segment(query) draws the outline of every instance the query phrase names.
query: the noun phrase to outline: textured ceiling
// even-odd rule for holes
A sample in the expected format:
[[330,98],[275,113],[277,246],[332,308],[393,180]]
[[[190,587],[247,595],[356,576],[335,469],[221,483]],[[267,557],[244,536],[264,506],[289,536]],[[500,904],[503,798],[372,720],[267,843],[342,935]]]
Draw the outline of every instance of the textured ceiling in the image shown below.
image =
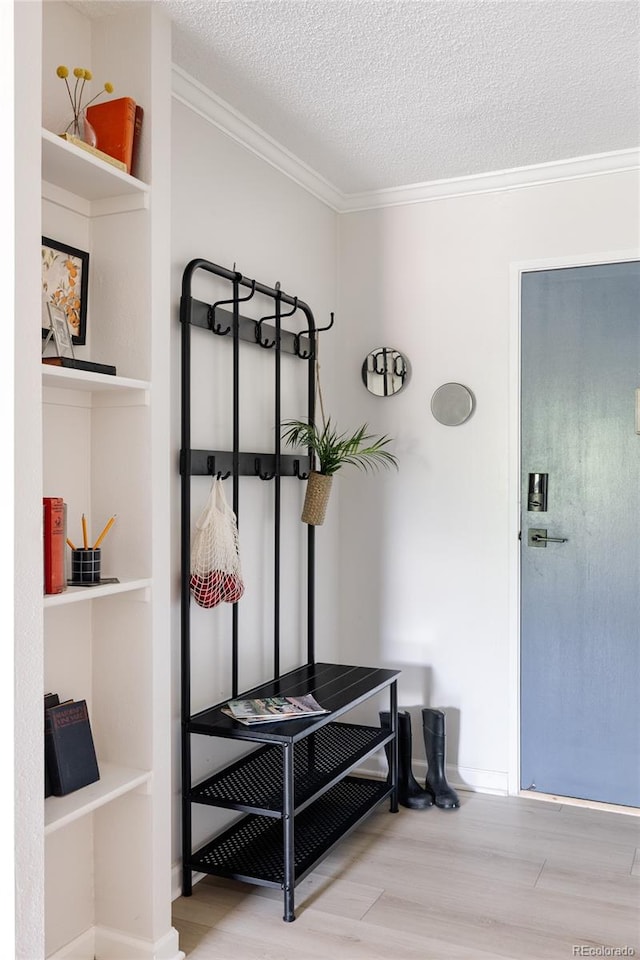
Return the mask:
[[469,175],[635,147],[639,145],[640,87],[638,70],[640,6],[636,0],[194,0],[154,0],[166,8],[173,21],[173,58],[175,63],[346,194]]

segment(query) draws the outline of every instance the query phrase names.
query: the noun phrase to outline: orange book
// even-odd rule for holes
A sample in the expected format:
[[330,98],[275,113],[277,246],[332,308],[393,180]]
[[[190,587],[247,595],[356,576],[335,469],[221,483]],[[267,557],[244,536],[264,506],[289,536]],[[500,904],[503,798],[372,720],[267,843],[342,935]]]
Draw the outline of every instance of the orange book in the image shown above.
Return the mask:
[[131,172],[135,119],[136,103],[131,97],[123,97],[91,105],[86,109],[87,118],[95,131],[97,139],[97,149],[125,163],[127,172]]
[[57,594],[66,591],[65,564],[66,524],[64,499],[59,497],[43,497],[44,590],[44,594]]

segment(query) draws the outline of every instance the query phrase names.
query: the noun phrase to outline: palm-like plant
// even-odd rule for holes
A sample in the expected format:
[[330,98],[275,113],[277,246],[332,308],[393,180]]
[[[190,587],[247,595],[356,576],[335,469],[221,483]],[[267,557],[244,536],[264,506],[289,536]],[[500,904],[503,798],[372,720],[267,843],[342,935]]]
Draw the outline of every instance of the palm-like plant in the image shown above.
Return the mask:
[[331,418],[323,419],[323,428],[318,428],[312,421],[294,420],[285,421],[282,425],[284,439],[289,446],[305,446],[313,453],[314,467],[310,472],[301,519],[308,524],[319,525],[323,523],[333,476],[342,466],[352,465],[366,472],[376,471],[381,467],[397,466],[397,458],[386,448],[392,439],[386,436],[376,438],[367,432],[368,428],[365,423],[351,435],[341,433],[331,424]]
[[321,430],[313,422],[300,420],[290,420],[283,423],[283,438],[289,446],[303,446],[309,448],[317,459],[317,472],[326,476],[333,476],[343,465],[352,465],[366,472],[398,465],[396,456],[385,448],[392,440],[387,435],[377,438],[367,432],[369,426],[365,423],[350,436],[345,433],[340,433],[332,424],[330,416]]

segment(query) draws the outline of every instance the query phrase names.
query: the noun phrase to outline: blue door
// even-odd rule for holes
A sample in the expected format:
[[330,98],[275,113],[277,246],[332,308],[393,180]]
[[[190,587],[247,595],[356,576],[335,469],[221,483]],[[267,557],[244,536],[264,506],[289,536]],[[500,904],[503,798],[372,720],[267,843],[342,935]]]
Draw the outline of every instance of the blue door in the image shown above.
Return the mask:
[[637,389],[640,385],[640,262],[629,262],[525,273],[521,281],[521,787],[545,793],[640,807],[640,430]]

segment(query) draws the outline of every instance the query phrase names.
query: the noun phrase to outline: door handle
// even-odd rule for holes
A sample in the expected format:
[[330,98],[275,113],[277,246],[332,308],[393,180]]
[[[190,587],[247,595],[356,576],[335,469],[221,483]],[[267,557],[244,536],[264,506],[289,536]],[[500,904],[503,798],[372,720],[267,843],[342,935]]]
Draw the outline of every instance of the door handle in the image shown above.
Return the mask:
[[558,537],[547,537],[547,529],[535,528],[530,528],[528,532],[528,545],[535,547],[546,547],[547,542],[558,543],[568,542],[568,538]]

